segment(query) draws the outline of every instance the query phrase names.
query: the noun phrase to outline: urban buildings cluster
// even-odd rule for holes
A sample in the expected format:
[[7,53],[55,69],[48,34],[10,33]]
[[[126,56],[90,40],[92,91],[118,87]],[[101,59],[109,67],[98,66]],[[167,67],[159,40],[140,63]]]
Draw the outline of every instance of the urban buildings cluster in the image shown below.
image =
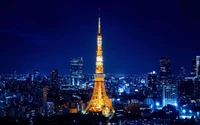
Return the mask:
[[[118,74],[114,75],[110,74],[105,74],[105,81],[104,81],[107,94],[112,100],[112,104],[115,110],[114,117],[127,117],[131,116],[143,118],[150,117],[160,117],[185,119],[186,118],[190,119],[193,116],[197,121],[200,117],[199,112],[200,108],[199,83],[199,56],[195,56],[197,58],[192,60],[191,72],[188,74],[185,73],[185,69],[181,66],[180,76],[174,76],[171,71],[171,64],[170,58],[166,57],[160,59],[160,70],[159,74],[154,71],[140,75],[132,75]],[[60,75],[58,69],[52,69],[48,76],[41,76],[39,70],[35,70],[33,73],[27,74],[18,74],[15,72],[12,74],[0,74],[0,117],[11,116],[22,116],[33,120],[35,116],[39,114],[43,116],[51,116],[55,114],[62,115],[70,113],[82,113],[86,107],[88,102],[91,98],[95,81],[94,75],[84,74],[84,69],[83,67],[84,63],[82,57],[78,57],[70,59],[70,75]]]
[[[100,16],[98,23],[97,46],[96,69],[94,75],[84,74],[84,64],[83,57],[73,57],[70,61],[70,75],[60,75],[58,69],[52,69],[48,76],[41,76],[39,70],[35,70],[33,73],[27,74],[18,74],[15,72],[12,74],[0,74],[0,117],[7,117],[24,118],[29,119],[30,124],[34,124],[35,120],[37,116],[46,117],[51,117],[56,115],[77,114],[87,114],[101,111],[103,116],[111,116],[116,119],[117,117],[117,121],[109,121],[113,124],[127,125],[132,124],[154,124],[161,125],[176,124],[180,123],[193,124],[200,119],[200,78],[199,68],[200,66],[200,56],[196,56],[196,58],[192,60],[192,66],[190,74],[185,74],[185,70],[182,66],[180,76],[173,76],[171,69],[171,61],[169,57],[160,58],[160,71],[157,73],[154,71],[140,75],[110,74],[104,74],[102,50],[102,36],[100,30]],[[181,119],[185,119],[182,122]]]

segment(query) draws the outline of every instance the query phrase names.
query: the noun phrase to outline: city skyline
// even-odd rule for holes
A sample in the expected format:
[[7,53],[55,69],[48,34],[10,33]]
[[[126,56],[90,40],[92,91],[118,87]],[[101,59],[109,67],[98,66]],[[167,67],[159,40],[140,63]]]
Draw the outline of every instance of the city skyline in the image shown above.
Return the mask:
[[[190,6],[185,2],[170,4],[173,2],[166,3],[158,2],[154,5],[150,3],[151,7],[143,6],[143,4],[139,2],[125,3],[116,1],[115,3],[108,3],[104,5],[91,4],[95,6],[88,5],[83,7],[72,2],[70,3],[65,2],[54,5],[50,3],[53,7],[46,7],[44,11],[44,2],[37,6],[37,11],[33,5],[29,6],[22,6],[20,2],[15,5],[5,4],[8,6],[1,9],[6,10],[10,9],[4,13],[0,12],[3,18],[0,22],[0,38],[1,44],[0,48],[1,52],[0,56],[4,61],[0,63],[1,73],[13,73],[15,70],[20,73],[31,73],[35,68],[46,74],[49,74],[50,70],[57,68],[61,74],[69,74],[70,61],[70,57],[83,57],[84,63],[84,73],[89,73],[93,74],[95,70],[95,53],[96,47],[94,47],[96,43],[97,20],[98,8],[101,6],[103,40],[105,67],[105,73],[122,74],[145,74],[154,70],[159,72],[159,61],[161,57],[170,57],[171,59],[172,74],[179,74],[181,71],[180,67],[184,66],[188,74],[190,72],[192,65],[192,61],[199,53],[198,47],[200,38],[198,37],[199,27],[198,21],[200,18],[197,16],[189,15],[194,13]],[[180,4],[185,8],[176,8]],[[27,12],[23,11],[24,8]],[[151,8],[148,12],[148,8]],[[41,18],[44,14],[45,16]]]

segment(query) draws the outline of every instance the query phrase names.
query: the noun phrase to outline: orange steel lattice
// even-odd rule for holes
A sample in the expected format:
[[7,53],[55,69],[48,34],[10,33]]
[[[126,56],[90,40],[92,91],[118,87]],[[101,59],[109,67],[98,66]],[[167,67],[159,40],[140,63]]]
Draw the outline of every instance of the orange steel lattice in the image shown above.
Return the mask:
[[98,21],[98,26],[97,43],[97,49],[96,54],[97,52],[96,61],[96,71],[94,75],[95,79],[94,87],[92,96],[90,101],[89,102],[89,103],[84,111],[84,114],[86,114],[90,112],[97,113],[97,112],[101,112],[103,116],[110,117],[114,114],[115,111],[113,107],[112,106],[112,99],[108,98],[105,87],[104,82],[104,77],[105,77],[103,65],[102,47],[102,35],[100,31],[100,16],[99,14]]

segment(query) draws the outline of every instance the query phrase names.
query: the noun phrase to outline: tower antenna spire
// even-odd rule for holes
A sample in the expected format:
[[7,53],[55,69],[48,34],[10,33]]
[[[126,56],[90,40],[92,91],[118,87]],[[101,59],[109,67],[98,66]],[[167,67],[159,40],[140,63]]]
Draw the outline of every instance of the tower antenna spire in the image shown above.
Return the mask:
[[98,11],[99,14],[99,18],[100,16],[100,9],[99,7],[99,13]]
[[98,20],[98,34],[101,34],[100,25],[100,9],[99,7],[99,11]]

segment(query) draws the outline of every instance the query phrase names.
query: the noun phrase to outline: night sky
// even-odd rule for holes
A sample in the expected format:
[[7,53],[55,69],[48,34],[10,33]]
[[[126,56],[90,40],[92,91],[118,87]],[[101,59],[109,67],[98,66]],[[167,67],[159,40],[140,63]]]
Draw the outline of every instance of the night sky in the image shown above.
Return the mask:
[[187,72],[190,72],[192,59],[197,55],[200,55],[200,4],[199,0],[111,0],[99,0],[100,2],[93,0],[89,1],[85,0],[0,0],[0,73],[13,73],[15,69],[19,73],[30,73],[35,69],[39,69],[41,73],[49,74],[50,69],[58,68],[60,74],[69,74],[70,57],[83,56],[84,60],[84,72],[93,74],[95,70],[96,40],[97,34],[98,7],[101,7],[101,23],[103,39],[103,52],[105,73],[123,74],[142,74],[147,73],[153,70],[159,71],[159,58],[167,56],[171,57],[172,67],[172,73],[179,74],[181,65],[185,67]]

